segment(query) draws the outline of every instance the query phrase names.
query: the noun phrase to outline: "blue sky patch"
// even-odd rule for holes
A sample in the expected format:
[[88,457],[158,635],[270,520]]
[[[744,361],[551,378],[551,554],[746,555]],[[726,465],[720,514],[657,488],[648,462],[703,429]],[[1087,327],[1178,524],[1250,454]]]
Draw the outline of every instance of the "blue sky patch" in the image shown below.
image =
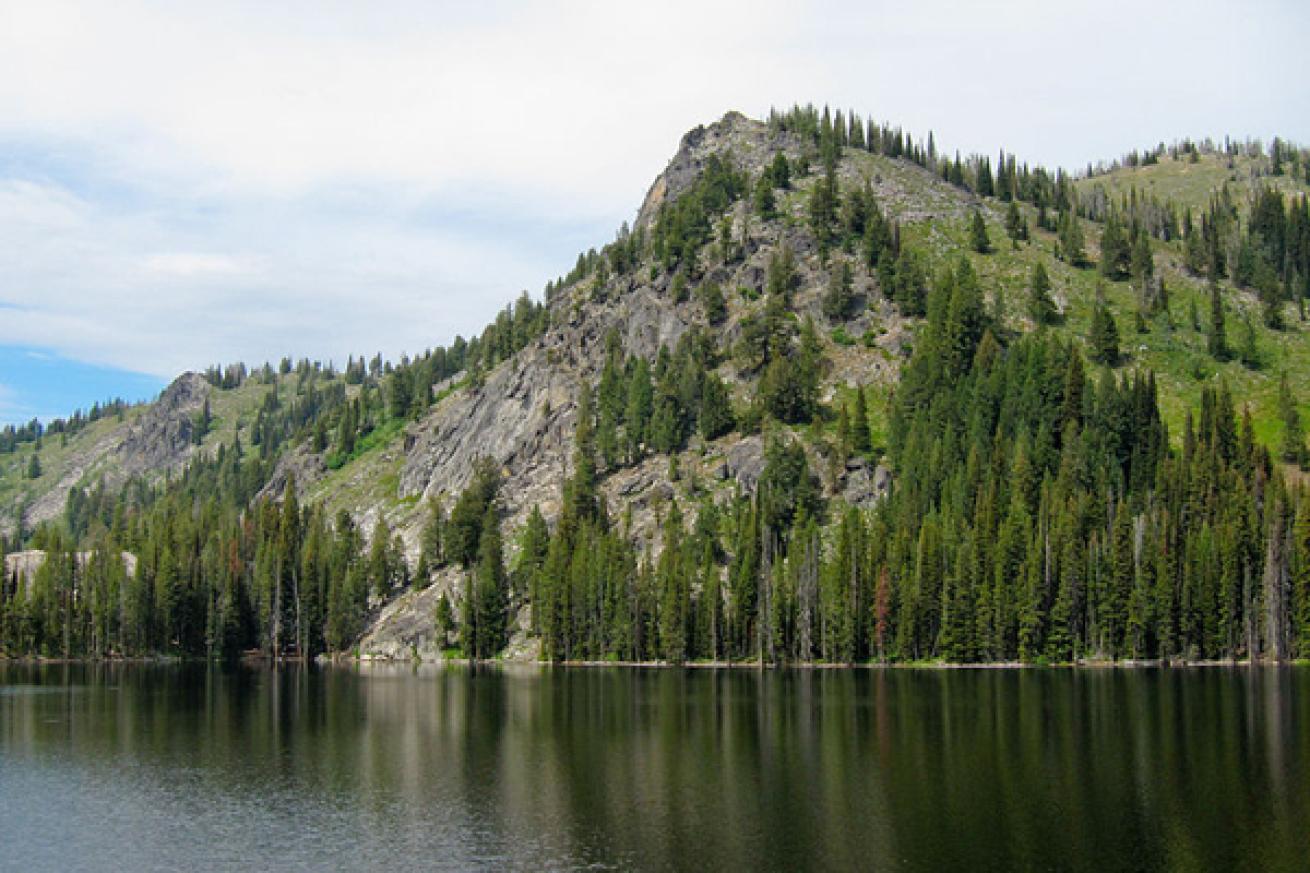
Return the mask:
[[46,349],[18,346],[0,346],[0,425],[25,423],[35,417],[45,421],[70,415],[77,409],[89,410],[92,404],[120,397],[130,402],[153,399],[167,383],[155,376],[75,361]]

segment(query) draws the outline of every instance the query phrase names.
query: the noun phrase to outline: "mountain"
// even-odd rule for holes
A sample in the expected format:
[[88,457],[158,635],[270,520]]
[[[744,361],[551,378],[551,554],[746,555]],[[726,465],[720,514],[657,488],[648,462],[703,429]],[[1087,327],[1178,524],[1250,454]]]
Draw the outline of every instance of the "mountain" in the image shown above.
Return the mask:
[[[138,558],[105,605],[88,606],[83,647],[100,653],[163,650],[215,655],[245,649],[434,658],[453,646],[477,656],[597,658],[1006,659],[1289,654],[1302,627],[1290,545],[1305,438],[1291,451],[1303,407],[1292,389],[1310,369],[1303,309],[1310,267],[1306,153],[1283,142],[1161,145],[1075,177],[1000,158],[960,158],[858,117],[799,108],[758,122],[735,113],[688,133],[614,243],[588,253],[537,302],[521,297],[477,338],[396,363],[351,359],[343,372],[306,361],[182,375],[153,403],[5,433],[0,456],[0,528],[11,544],[62,553],[127,550]],[[1183,633],[1189,618],[1142,558],[1142,540],[1200,548],[1162,510],[1174,464],[1197,457],[1196,443],[1214,450],[1215,479],[1240,481],[1258,516],[1239,522],[1206,505],[1215,538],[1232,525],[1252,527],[1229,557],[1248,594],[1216,576],[1201,618],[1228,625]],[[89,590],[85,559],[39,574],[29,554],[4,588],[10,624],[1,647],[54,653],[47,630],[14,631],[19,613],[61,590]],[[1112,560],[1123,530],[1137,530],[1131,577],[1102,604],[1084,587],[1066,591],[1049,544],[1058,523],[1092,576]],[[1262,496],[1272,478],[1287,492],[1279,523]],[[1249,435],[1240,452],[1224,441],[1245,413]],[[1257,598],[1252,580],[1292,566]],[[1228,633],[1257,614],[1273,629]],[[1105,419],[1122,401],[1132,427]],[[1050,291],[1032,291],[1040,267]]]

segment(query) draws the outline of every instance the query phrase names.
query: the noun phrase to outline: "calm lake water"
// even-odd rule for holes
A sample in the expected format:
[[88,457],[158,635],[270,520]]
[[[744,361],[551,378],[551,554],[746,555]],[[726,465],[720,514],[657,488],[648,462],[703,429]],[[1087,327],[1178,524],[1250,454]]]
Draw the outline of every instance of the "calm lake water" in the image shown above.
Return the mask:
[[504,668],[219,669],[202,666],[0,666],[0,870],[426,870],[503,869],[770,870],[1310,870],[1310,669],[768,671]]

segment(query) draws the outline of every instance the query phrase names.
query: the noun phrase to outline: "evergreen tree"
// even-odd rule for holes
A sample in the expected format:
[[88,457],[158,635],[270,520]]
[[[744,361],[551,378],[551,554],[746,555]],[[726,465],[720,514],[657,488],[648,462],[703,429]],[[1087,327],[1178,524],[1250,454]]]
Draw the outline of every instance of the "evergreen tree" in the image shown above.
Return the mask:
[[463,653],[471,659],[482,660],[494,658],[505,645],[507,594],[499,520],[495,505],[488,505],[481,523],[477,561],[465,595],[461,632]]
[[727,387],[717,375],[710,373],[705,377],[699,419],[699,425],[702,436],[707,440],[713,440],[730,432],[736,424]]
[[1298,406],[1289,384],[1286,371],[1280,375],[1278,400],[1279,412],[1283,427],[1280,454],[1283,461],[1290,463],[1303,464],[1305,460],[1305,437]]
[[1077,267],[1084,267],[1087,263],[1084,237],[1079,218],[1072,210],[1067,209],[1062,212],[1059,223],[1057,252],[1060,258],[1071,265]]
[[707,322],[712,325],[720,324],[727,318],[727,311],[726,302],[720,285],[713,281],[708,281],[701,286],[700,295],[702,305]]
[[868,455],[872,450],[869,416],[866,398],[866,387],[862,385],[857,387],[855,394],[854,414],[851,422],[851,444],[854,451],[861,455]]
[[653,406],[653,387],[651,383],[649,367],[644,358],[638,358],[634,364],[628,384],[625,420],[625,430],[628,459],[630,463],[636,463],[643,455],[647,441]]
[[1256,370],[1261,367],[1262,361],[1259,349],[1255,324],[1248,313],[1243,316],[1242,344],[1240,350],[1240,357],[1243,364],[1250,369]]
[[445,559],[467,568],[473,566],[478,554],[479,540],[487,507],[494,501],[500,487],[500,470],[490,458],[482,458],[476,462],[471,481],[456,501],[445,527],[443,549]]
[[1099,265],[1100,273],[1107,278],[1116,281],[1127,277],[1130,273],[1131,257],[1131,247],[1117,212],[1111,211],[1107,217],[1103,228],[1101,240],[1101,257]]
[[970,228],[970,244],[974,251],[985,254],[991,251],[991,246],[985,222],[980,210],[973,210]]
[[1120,356],[1118,328],[1114,318],[1108,307],[1102,303],[1095,308],[1090,328],[1089,339],[1093,360],[1111,366],[1117,364]]
[[1016,201],[1011,199],[1006,211],[1005,224],[1007,235],[1016,247],[1020,241],[1026,241],[1029,237],[1029,229],[1026,219],[1022,214]]
[[1155,276],[1154,261],[1148,235],[1144,232],[1139,232],[1133,245],[1130,266],[1130,273],[1134,283],[1144,296]]
[[1208,337],[1208,350],[1210,355],[1217,360],[1222,361],[1227,360],[1229,353],[1225,323],[1225,309],[1219,285],[1213,280],[1209,283],[1210,299],[1210,317]]
[[428,502],[428,510],[420,536],[420,557],[416,581],[423,586],[428,585],[430,573],[444,564],[443,539],[444,541],[445,516],[444,509],[439,499],[431,497]]
[[1029,301],[1028,309],[1030,317],[1039,326],[1053,323],[1057,320],[1058,312],[1054,301],[1051,296],[1051,281],[1043,263],[1039,260],[1034,266],[1030,275],[1029,284]]
[[842,321],[850,316],[854,301],[851,269],[848,262],[844,261],[831,270],[828,286],[823,299],[822,308],[825,315],[830,321]]
[[766,220],[770,220],[777,217],[777,209],[773,182],[767,171],[758,178],[754,189],[752,199],[752,206],[757,215]]
[[369,574],[373,596],[379,599],[385,599],[390,592],[393,584],[394,570],[391,559],[391,530],[385,518],[380,518],[376,523],[370,542],[369,563]]

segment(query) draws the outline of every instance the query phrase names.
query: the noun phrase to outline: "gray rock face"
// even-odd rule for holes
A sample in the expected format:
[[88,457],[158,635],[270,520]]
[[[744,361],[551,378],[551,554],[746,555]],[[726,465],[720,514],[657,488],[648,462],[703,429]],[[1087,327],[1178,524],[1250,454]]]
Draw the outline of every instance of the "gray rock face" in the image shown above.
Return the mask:
[[762,438],[758,435],[753,435],[738,442],[727,451],[725,460],[729,477],[734,480],[741,486],[743,493],[753,494],[757,486],[764,469],[765,463]]
[[444,648],[443,641],[436,639],[435,612],[438,601],[446,586],[441,584],[433,584],[418,592],[406,592],[385,606],[378,615],[372,626],[359,643],[359,655],[362,660],[389,661],[419,659],[425,661],[439,660]]
[[509,362],[490,373],[482,385],[451,394],[407,433],[409,447],[400,477],[400,496],[440,497],[448,505],[469,483],[475,463],[481,457],[491,458],[501,469],[506,482],[500,496],[511,527],[521,523],[536,504],[549,519],[559,511],[560,488],[572,453],[578,390],[584,379],[594,382],[603,363],[605,338],[611,329],[616,330],[625,353],[652,358],[662,345],[673,346],[692,323],[688,305],[679,306],[650,287],[637,286],[616,300],[591,301],[579,292],[563,295],[551,304],[552,328]]
[[129,430],[116,450],[119,461],[118,466],[127,477],[144,472],[180,467],[191,455],[195,447],[192,443],[194,418],[202,409],[212,387],[197,373],[186,373],[179,377],[162,392],[159,398]]
[[[384,605],[359,643],[359,658],[368,661],[400,661],[417,660],[428,662],[442,660],[445,647],[458,642],[454,639],[441,639],[436,629],[435,612],[439,599],[446,595],[457,615],[468,580],[468,573],[458,568],[448,568],[438,573],[431,584],[419,591],[408,591]],[[537,659],[540,654],[540,642],[528,634],[530,626],[530,610],[525,604],[514,608],[510,621],[510,641],[504,656],[508,659],[524,661]]]
[[285,492],[288,481],[294,480],[298,497],[304,492],[308,485],[318,480],[327,470],[323,457],[312,452],[307,445],[300,445],[282,456],[263,488],[256,494],[256,499],[281,499]]
[[649,190],[638,215],[637,227],[648,226],[655,219],[662,204],[681,195],[693,184],[710,156],[730,151],[737,164],[756,175],[777,150],[795,157],[801,153],[802,143],[790,134],[770,131],[767,125],[747,118],[739,112],[731,111],[709,126],[698,126],[685,134],[676,153],[662,174],[658,177]]
[[[137,420],[116,427],[90,447],[81,449],[69,458],[66,473],[54,487],[38,496],[24,509],[24,524],[29,527],[57,518],[64,510],[70,490],[91,480],[102,478],[107,488],[116,489],[133,477],[144,474],[177,472],[191,459],[198,447],[192,444],[193,423],[212,387],[199,374],[187,373],[178,377]],[[0,518],[0,531],[12,533],[12,519],[7,511]]]

